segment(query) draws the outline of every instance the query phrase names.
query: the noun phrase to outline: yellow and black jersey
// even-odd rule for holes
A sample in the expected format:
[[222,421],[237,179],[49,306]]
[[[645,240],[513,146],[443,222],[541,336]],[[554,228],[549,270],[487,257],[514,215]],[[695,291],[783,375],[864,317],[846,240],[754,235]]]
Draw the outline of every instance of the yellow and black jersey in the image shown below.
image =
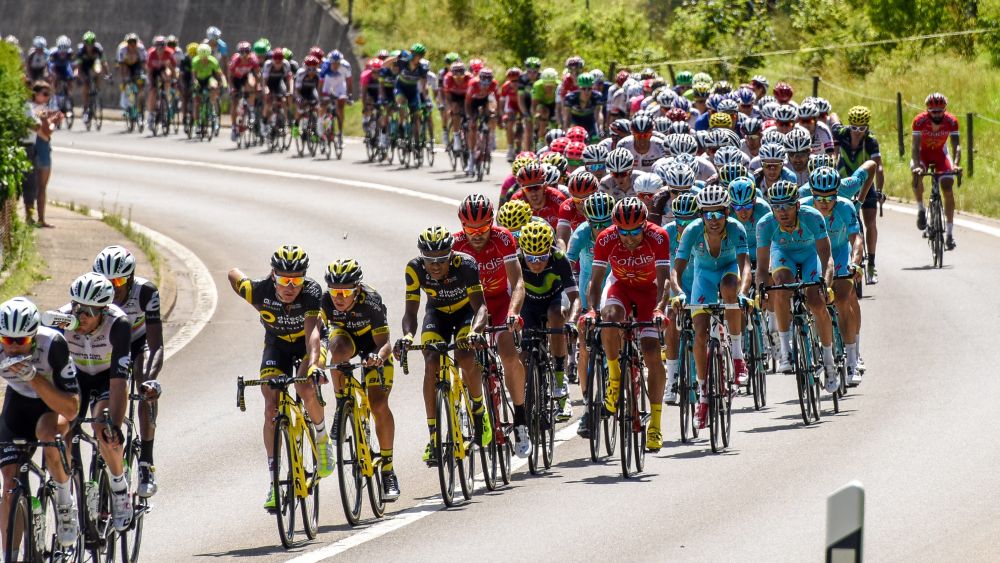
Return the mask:
[[408,263],[405,270],[406,300],[419,302],[421,289],[427,296],[427,306],[448,313],[456,311],[468,304],[470,294],[483,292],[479,274],[479,268],[474,258],[467,254],[454,251],[446,278],[434,281],[428,273],[421,257],[415,258]]
[[319,317],[321,309],[322,287],[314,280],[306,278],[299,296],[291,303],[282,303],[277,296],[275,284],[271,276],[252,280],[248,278],[241,279],[237,287],[239,294],[259,312],[260,320],[267,334],[289,342],[296,342],[305,335],[305,317]]
[[321,307],[323,321],[332,329],[342,329],[353,337],[372,335],[388,334],[387,309],[380,295],[374,289],[361,283],[359,293],[353,306],[348,311],[341,311],[337,310],[329,293],[323,293]]

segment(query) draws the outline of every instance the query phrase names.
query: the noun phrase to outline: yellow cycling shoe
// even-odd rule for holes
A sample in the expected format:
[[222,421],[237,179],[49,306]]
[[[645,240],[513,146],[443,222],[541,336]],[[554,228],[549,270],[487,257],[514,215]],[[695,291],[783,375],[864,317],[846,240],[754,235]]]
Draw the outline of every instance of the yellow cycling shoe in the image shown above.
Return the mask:
[[647,435],[645,447],[646,451],[652,453],[656,453],[662,448],[663,442],[660,428],[650,427],[647,430]]

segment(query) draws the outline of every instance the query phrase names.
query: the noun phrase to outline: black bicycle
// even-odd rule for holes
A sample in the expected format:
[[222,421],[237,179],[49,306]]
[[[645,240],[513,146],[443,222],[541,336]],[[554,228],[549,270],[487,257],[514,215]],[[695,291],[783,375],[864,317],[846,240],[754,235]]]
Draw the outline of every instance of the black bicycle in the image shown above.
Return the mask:
[[528,420],[528,429],[531,446],[529,453],[529,470],[532,475],[539,473],[542,468],[549,469],[553,463],[554,451],[555,419],[559,406],[553,395],[554,375],[551,355],[548,349],[548,335],[553,334],[565,334],[565,328],[526,328],[521,331],[521,346],[525,360],[526,386],[525,409]]
[[820,398],[822,385],[819,374],[823,369],[818,352],[817,340],[811,320],[811,315],[806,304],[805,290],[810,287],[818,287],[822,295],[826,295],[826,285],[824,280],[808,283],[798,282],[762,287],[762,293],[766,294],[772,291],[792,291],[792,363],[796,378],[798,397],[802,418],[805,426],[821,420]]
[[138,494],[139,481],[138,477],[139,461],[142,448],[142,442],[136,421],[138,417],[137,408],[148,408],[150,412],[150,420],[155,422],[156,410],[152,403],[146,402],[141,394],[137,390],[137,381],[133,376],[130,380],[130,388],[128,396],[128,405],[123,432],[125,437],[124,444],[124,459],[126,476],[132,496],[133,514],[132,520],[127,530],[119,534],[120,538],[121,559],[122,563],[134,563],[138,561],[142,538],[144,518],[151,508],[147,498],[143,497]]
[[940,179],[945,176],[952,175],[957,175],[957,182],[959,187],[961,186],[962,168],[955,168],[951,171],[946,173],[938,173],[934,166],[930,165],[927,170],[921,173],[920,177],[931,176],[931,194],[929,200],[927,219],[927,226],[923,236],[927,238],[931,249],[934,268],[942,268],[945,248],[945,237],[946,233],[944,221],[944,211],[940,185]]
[[[585,334],[585,342],[589,351],[589,362],[586,374],[587,380],[587,386],[586,395],[584,399],[589,423],[589,443],[592,462],[598,462],[600,458],[612,455],[616,448],[617,438],[618,412],[609,416],[605,415],[603,407],[609,379],[605,353],[599,342],[599,330],[588,330]],[[604,447],[602,451],[602,435]]]
[[[82,539],[82,545],[78,553],[78,562],[83,563],[111,562],[116,560],[119,536],[113,525],[113,496],[106,464],[99,451],[98,439],[87,432],[83,425],[94,424],[107,433],[115,432],[111,423],[110,411],[106,407],[99,416],[78,418],[74,422],[71,444],[71,456],[73,461],[72,478],[77,495],[78,517]],[[91,451],[89,464],[84,465],[81,447],[81,441],[89,444]]]
[[693,352],[694,331],[690,313],[683,309],[681,313],[675,317],[676,326],[680,332],[679,345],[677,385],[681,438],[682,443],[687,443],[691,440],[699,437],[699,430],[695,416],[696,406],[698,402],[698,389]]
[[687,305],[688,310],[701,310],[710,314],[707,372],[705,376],[709,410],[709,434],[712,451],[718,453],[729,447],[731,440],[732,397],[735,391],[734,370],[730,341],[725,321],[725,310],[743,308],[740,304],[717,303],[702,305]]

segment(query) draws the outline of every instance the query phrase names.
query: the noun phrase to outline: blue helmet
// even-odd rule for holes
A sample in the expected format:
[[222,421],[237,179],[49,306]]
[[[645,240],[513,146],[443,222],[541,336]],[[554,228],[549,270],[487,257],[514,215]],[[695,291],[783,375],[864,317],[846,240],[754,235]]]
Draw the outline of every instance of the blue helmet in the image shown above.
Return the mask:
[[675,217],[679,219],[687,219],[696,217],[699,212],[699,208],[696,195],[690,192],[684,192],[675,196],[671,203],[671,208]]
[[752,90],[745,87],[741,87],[734,92],[734,97],[740,104],[749,105],[753,104],[756,100],[755,96]]
[[841,179],[839,173],[831,167],[824,166],[815,169],[810,175],[810,187],[814,194],[819,194],[826,195],[837,192]]
[[398,58],[399,62],[407,63],[413,58],[410,52],[406,50],[403,50],[399,53]]
[[767,191],[767,197],[772,204],[785,204],[798,202],[798,188],[793,182],[781,180],[776,182],[769,187]]
[[616,202],[610,194],[602,192],[597,192],[587,197],[584,201],[584,214],[589,222],[607,222],[611,220],[612,212]]
[[747,205],[753,203],[756,199],[756,188],[753,178],[748,176],[743,176],[733,179],[729,184],[729,189],[732,205]]

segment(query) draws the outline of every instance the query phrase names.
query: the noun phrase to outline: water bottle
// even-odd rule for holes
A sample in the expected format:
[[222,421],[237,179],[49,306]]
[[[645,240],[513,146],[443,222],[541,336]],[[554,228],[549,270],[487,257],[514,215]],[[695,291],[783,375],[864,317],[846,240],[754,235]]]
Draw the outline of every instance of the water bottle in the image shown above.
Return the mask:
[[455,151],[460,151],[462,147],[461,146],[461,139],[459,133],[454,133],[453,147]]
[[96,517],[98,509],[98,487],[96,481],[91,480],[85,483],[85,494],[88,512],[92,517]]
[[36,545],[45,545],[45,517],[42,510],[42,505],[40,500],[38,497],[32,496],[31,498],[32,514],[34,537]]
[[46,311],[41,314],[41,323],[46,326],[52,327],[59,326],[63,326],[68,330],[75,330],[79,325],[78,319],[73,315],[56,311]]

